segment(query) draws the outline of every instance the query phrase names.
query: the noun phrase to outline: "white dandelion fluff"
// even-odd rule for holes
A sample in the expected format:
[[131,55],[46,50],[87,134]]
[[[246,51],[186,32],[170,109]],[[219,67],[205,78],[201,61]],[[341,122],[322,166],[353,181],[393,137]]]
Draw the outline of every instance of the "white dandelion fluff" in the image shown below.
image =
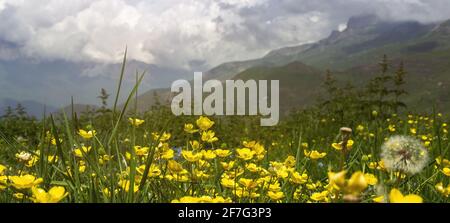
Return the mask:
[[427,165],[428,159],[428,152],[419,140],[408,136],[392,136],[382,145],[381,150],[382,150],[381,157],[387,170],[392,171],[399,171],[405,173],[411,174],[415,174],[419,172]]

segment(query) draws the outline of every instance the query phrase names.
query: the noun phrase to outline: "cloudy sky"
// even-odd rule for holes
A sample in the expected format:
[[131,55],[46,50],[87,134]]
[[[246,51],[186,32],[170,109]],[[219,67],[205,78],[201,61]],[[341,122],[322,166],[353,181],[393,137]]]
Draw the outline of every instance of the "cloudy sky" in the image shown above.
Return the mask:
[[[226,61],[247,59],[261,56],[272,49],[315,41],[327,36],[333,30],[343,28],[349,17],[366,13],[374,13],[393,20],[403,20],[412,19],[424,22],[431,22],[448,19],[450,8],[449,0],[219,0],[31,0],[0,0],[0,60],[4,64],[10,61],[26,60],[35,63],[51,63],[55,61],[61,61],[73,63],[91,63],[106,64],[119,62],[123,54],[124,47],[128,47],[130,59],[145,63],[173,69],[206,71],[207,69]],[[91,73],[86,76],[96,76],[95,72]]]

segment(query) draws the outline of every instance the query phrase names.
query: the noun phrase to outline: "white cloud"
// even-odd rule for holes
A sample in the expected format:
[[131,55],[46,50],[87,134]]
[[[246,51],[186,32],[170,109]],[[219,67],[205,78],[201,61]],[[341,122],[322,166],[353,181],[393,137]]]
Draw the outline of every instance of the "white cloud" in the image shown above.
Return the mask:
[[338,25],[338,31],[340,32],[344,31],[347,27],[347,24],[346,23],[342,23]]
[[[449,9],[448,2],[444,0],[372,0],[346,0],[326,1],[284,0],[156,0],[152,1],[138,0],[79,0],[75,1],[53,0],[0,0],[0,39],[18,47],[20,51],[13,54],[40,60],[62,59],[72,61],[95,61],[105,63],[119,62],[126,44],[129,51],[129,58],[143,62],[157,64],[163,66],[192,69],[194,63],[206,68],[225,61],[257,57],[274,48],[317,40],[329,34],[332,29],[343,29],[342,25],[350,16],[364,12],[372,11],[393,19],[418,19],[422,21],[432,21],[445,18]],[[11,49],[0,47],[0,59],[11,58]]]

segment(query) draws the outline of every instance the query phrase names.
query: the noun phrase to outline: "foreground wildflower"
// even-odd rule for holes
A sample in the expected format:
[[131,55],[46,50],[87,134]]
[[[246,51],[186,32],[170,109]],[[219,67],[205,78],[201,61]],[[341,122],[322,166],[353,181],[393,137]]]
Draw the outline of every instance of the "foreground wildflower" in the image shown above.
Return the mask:
[[212,143],[218,141],[218,139],[219,138],[215,137],[215,132],[210,130],[208,131],[206,131],[202,132],[201,136],[201,140],[205,142]]
[[389,198],[390,203],[422,203],[423,201],[422,197],[421,197],[418,195],[412,194],[404,196],[399,190],[394,188],[390,191]]
[[282,191],[272,192],[274,191],[269,191],[267,195],[268,195],[269,198],[275,201],[282,199],[283,197],[284,199],[284,193]]
[[365,181],[366,179],[368,185],[372,185],[373,186],[377,184],[378,183],[378,179],[375,176],[375,175],[367,173],[365,175],[364,173]]
[[308,178],[308,174],[304,173],[300,174],[299,172],[293,172],[291,176],[290,181],[296,184],[303,184],[307,182]]
[[450,168],[446,167],[445,166],[442,170],[442,171],[446,176],[450,176]]
[[381,148],[382,150],[381,156],[385,166],[389,171],[400,171],[404,173],[415,174],[419,172],[424,168],[428,161],[428,152],[423,146],[421,142],[411,137],[407,136],[393,136],[386,141]]
[[[157,177],[161,175],[161,171],[159,167],[153,164],[152,164],[149,169],[148,176],[149,177]],[[142,173],[143,175],[146,167],[145,165],[144,165],[142,165],[137,168],[138,173],[142,175]]]
[[304,150],[304,155],[309,158],[314,160],[323,158],[324,157],[325,157],[327,153],[323,152],[322,153],[315,150],[310,151],[306,150]]
[[78,157],[83,157],[83,154],[87,154],[91,149],[91,147],[82,146],[81,148],[78,148],[73,151],[75,156]]
[[184,170],[181,164],[180,164],[174,160],[169,160],[168,163],[168,167],[171,172],[175,172],[176,173],[180,172]]
[[214,149],[214,153],[219,157],[223,158],[228,156],[231,155],[231,151],[229,150],[220,149],[216,149],[215,151]]
[[310,198],[312,200],[318,202],[329,202],[329,191],[326,190],[321,192],[316,192],[311,195]]
[[207,160],[211,160],[215,158],[216,158],[216,153],[215,155],[214,151],[210,150],[202,150],[201,152],[203,159]]
[[448,197],[450,196],[450,185],[449,185],[446,187],[444,187],[442,182],[439,183],[435,185],[436,190],[442,194],[443,196]]
[[[332,146],[335,150],[340,151],[344,148],[343,147],[344,142],[339,142],[341,143],[332,143]],[[352,140],[348,140],[346,145],[346,149],[349,150],[353,147],[354,141]]]
[[338,190],[342,190],[347,194],[359,195],[359,194],[367,188],[368,184],[364,174],[360,171],[353,173],[349,180],[346,180],[345,176],[346,176],[347,171],[344,170],[337,173],[331,172],[328,173],[329,183],[329,185],[333,187]]
[[0,164],[0,175],[4,175],[3,174],[7,168],[6,167],[6,166]]
[[255,152],[247,148],[243,148],[241,149],[236,149],[237,157],[242,159],[246,161],[250,160],[251,159],[252,159],[255,154]]
[[[131,185],[132,185],[129,180],[120,180],[118,184],[119,184],[119,187],[123,189],[125,192],[129,192]],[[133,186],[133,192],[136,193],[139,189],[139,185],[136,184],[136,181]]]
[[134,146],[134,148],[136,156],[147,156],[147,155],[149,151],[149,147]]
[[28,175],[16,176],[10,176],[9,179],[11,181],[11,185],[17,189],[28,189],[33,187],[43,182],[43,179],[41,178],[36,178],[35,176],[27,174]]
[[184,159],[188,161],[189,162],[196,162],[202,158],[202,153],[196,153],[192,151],[189,151],[183,150],[181,153]]
[[202,116],[200,117],[196,120],[196,122],[197,126],[201,129],[199,130],[205,131],[212,127],[214,125],[214,121],[212,121],[207,117]]
[[153,133],[152,134],[153,138],[155,141],[158,140],[162,142],[166,142],[167,141],[171,138],[171,134],[166,132],[163,132],[161,135],[155,132]]
[[136,127],[137,127],[144,123],[145,121],[140,119],[134,118],[130,118],[128,119],[131,124],[132,125]]
[[226,188],[234,188],[236,184],[234,180],[227,177],[223,177],[220,182],[221,182],[221,185]]
[[186,196],[179,199],[172,200],[172,203],[231,203],[231,199],[218,196],[214,198],[209,196],[194,197],[192,196]]
[[64,187],[60,186],[56,186],[54,187],[53,187],[47,192],[43,189],[36,187],[32,187],[32,192],[33,196],[31,200],[36,203],[56,203],[60,201],[68,195],[68,193],[66,192]]
[[96,132],[95,130],[86,131],[82,129],[81,128],[78,132],[78,133],[82,138],[86,139],[90,139],[95,136]]
[[360,171],[353,173],[350,179],[346,180],[346,175],[347,171],[344,170],[337,173],[331,172],[328,173],[329,183],[327,187],[330,193],[334,194],[333,198],[341,198],[339,191],[344,193],[343,197],[342,197],[344,201],[349,202],[360,202],[361,198],[360,199],[361,194],[369,185],[364,174]]
[[0,175],[0,190],[2,190],[6,188],[7,184],[8,177],[6,176],[4,176]]
[[185,124],[184,127],[184,131],[191,134],[199,131],[197,130],[199,129],[194,129],[194,125],[192,124]]

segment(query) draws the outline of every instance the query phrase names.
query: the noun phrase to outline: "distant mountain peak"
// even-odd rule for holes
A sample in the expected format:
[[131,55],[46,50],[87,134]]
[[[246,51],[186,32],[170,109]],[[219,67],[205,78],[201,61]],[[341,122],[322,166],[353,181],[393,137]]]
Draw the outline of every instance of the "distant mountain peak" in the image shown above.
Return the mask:
[[359,15],[350,17],[347,23],[347,29],[359,29],[364,28],[368,26],[374,25],[379,23],[381,20],[377,15],[373,14],[361,14],[363,15]]
[[447,20],[443,22],[438,24],[434,30],[433,31],[433,32],[442,34],[446,35],[450,35],[450,20]]

